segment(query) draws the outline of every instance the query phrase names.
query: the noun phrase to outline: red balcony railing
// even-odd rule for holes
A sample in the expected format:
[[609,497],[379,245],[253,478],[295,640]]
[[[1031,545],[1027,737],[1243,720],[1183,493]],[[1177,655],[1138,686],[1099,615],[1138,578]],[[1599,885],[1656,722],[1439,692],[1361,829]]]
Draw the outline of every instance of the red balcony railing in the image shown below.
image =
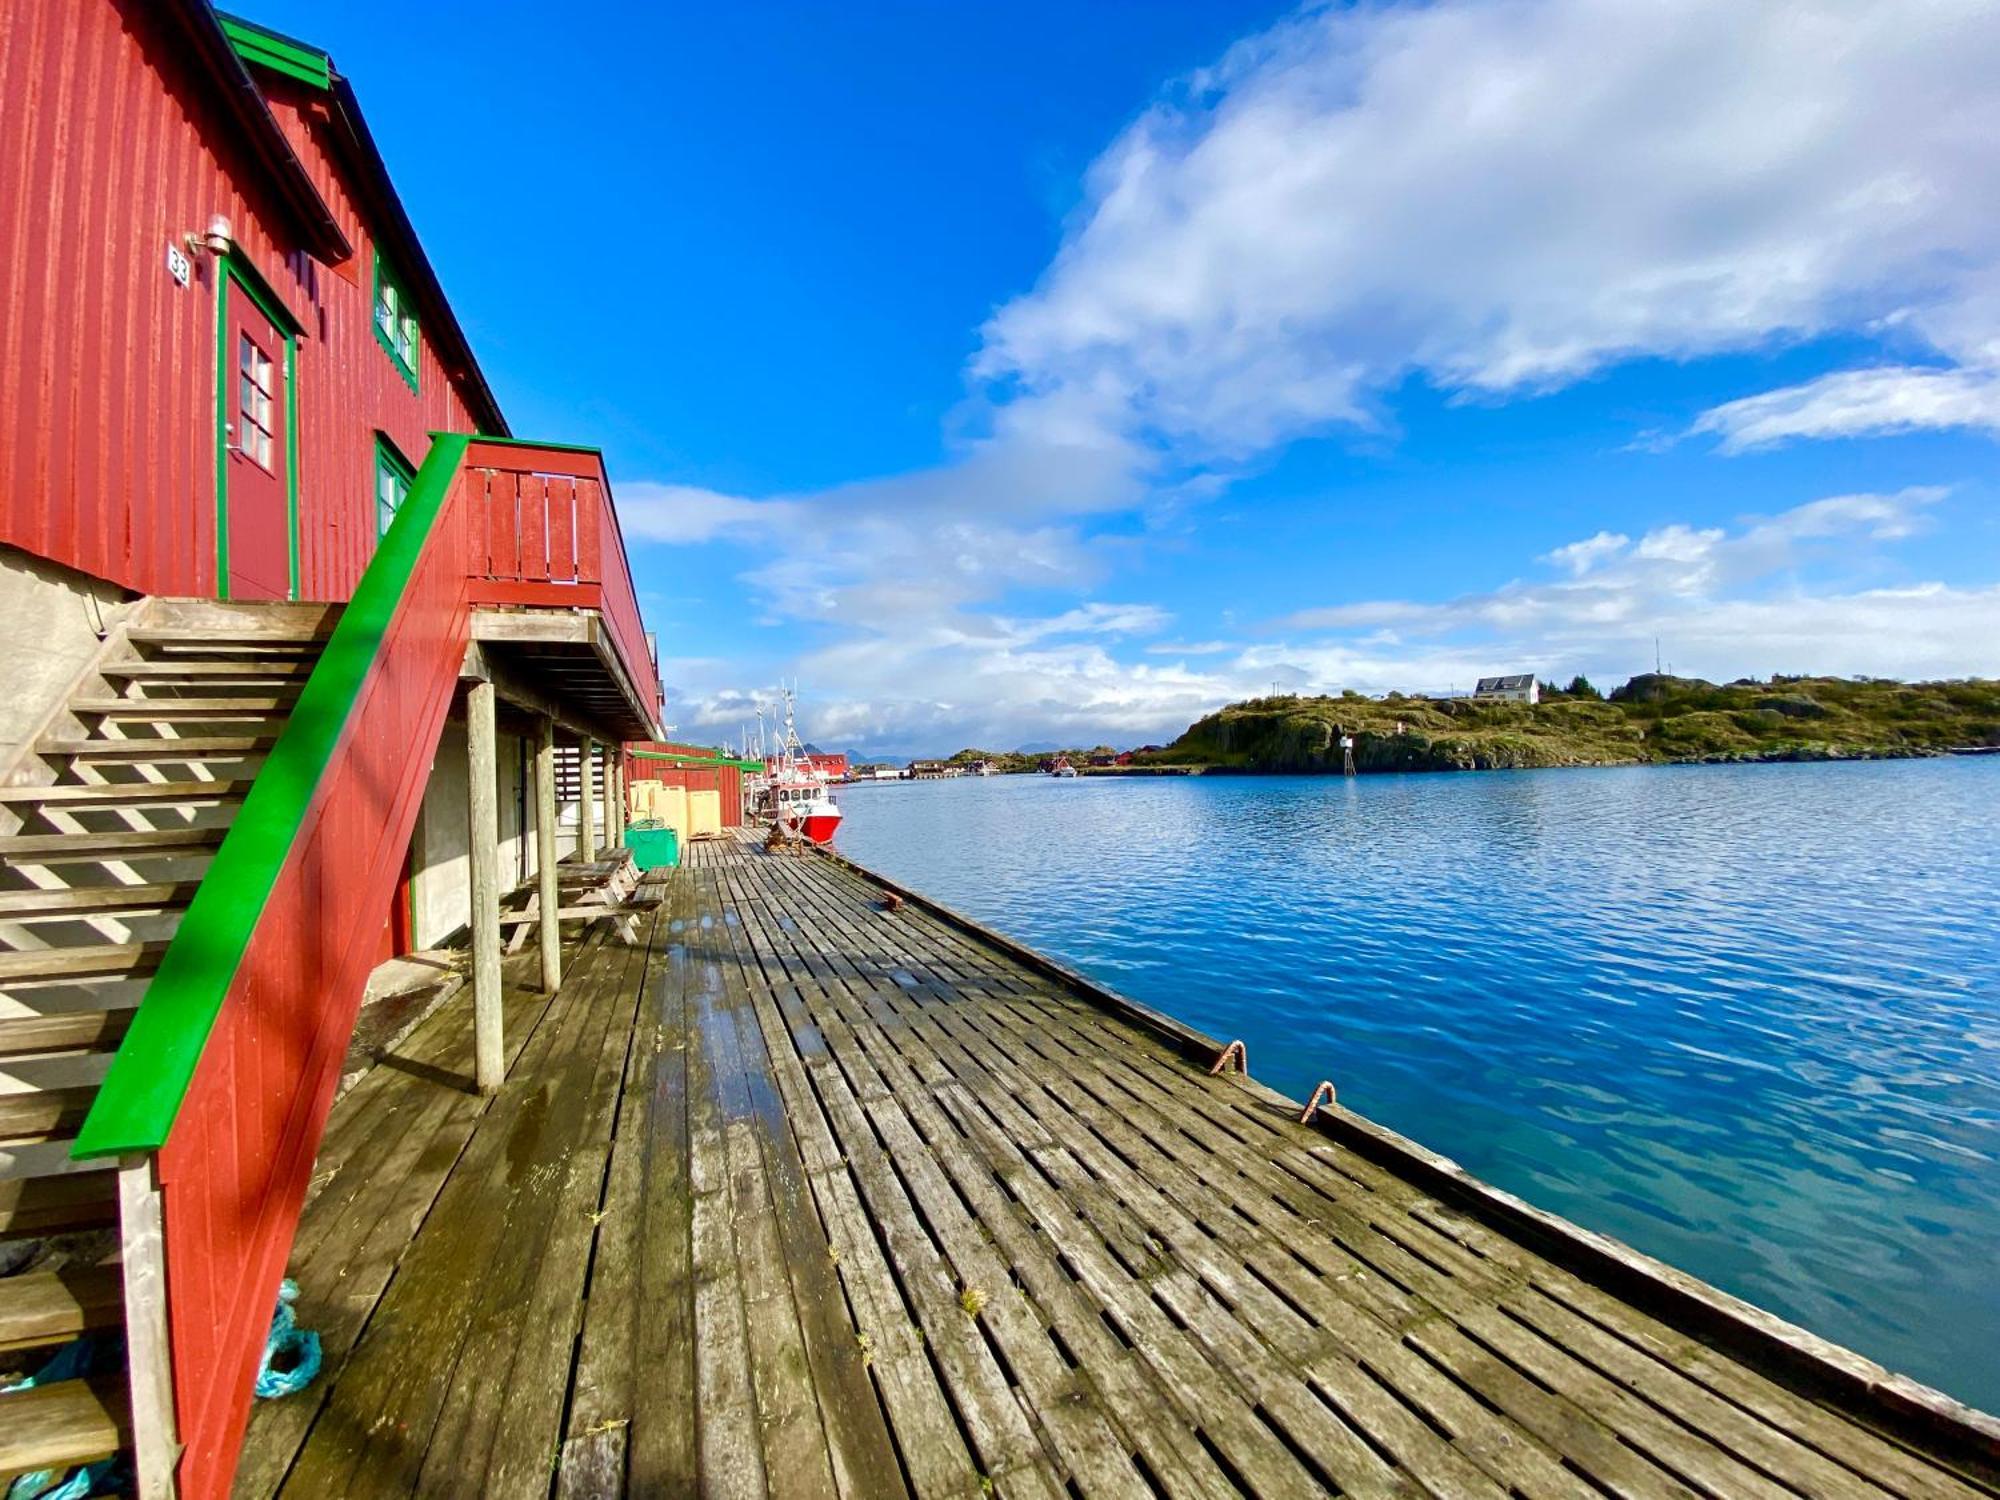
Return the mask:
[[465,474],[471,502],[471,597],[474,604],[588,609],[600,612],[615,651],[639,699],[657,721],[662,699],[656,667],[648,644],[603,458],[598,450],[477,438],[467,452]]

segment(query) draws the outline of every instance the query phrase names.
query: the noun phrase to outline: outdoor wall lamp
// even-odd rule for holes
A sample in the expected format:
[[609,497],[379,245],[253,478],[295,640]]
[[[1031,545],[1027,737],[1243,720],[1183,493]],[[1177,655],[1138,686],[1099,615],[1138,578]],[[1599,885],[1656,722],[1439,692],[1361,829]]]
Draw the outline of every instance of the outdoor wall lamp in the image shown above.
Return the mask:
[[232,227],[229,219],[222,215],[215,215],[204,233],[190,232],[184,237],[189,253],[198,255],[206,251],[218,257],[225,256],[233,246]]

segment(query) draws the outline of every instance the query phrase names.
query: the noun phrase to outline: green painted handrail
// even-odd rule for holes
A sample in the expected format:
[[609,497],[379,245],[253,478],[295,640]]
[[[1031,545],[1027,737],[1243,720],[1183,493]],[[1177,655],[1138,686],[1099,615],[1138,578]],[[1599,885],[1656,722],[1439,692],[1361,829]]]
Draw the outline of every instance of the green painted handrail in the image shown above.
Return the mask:
[[77,1137],[72,1156],[81,1159],[160,1149],[169,1136],[222,1006],[429,538],[472,439],[438,433],[405,499],[363,575],[176,931]]
[[742,770],[761,772],[765,767],[763,761],[734,758],[718,754],[709,756],[635,749],[625,752],[633,758],[664,761],[701,767],[729,766]]

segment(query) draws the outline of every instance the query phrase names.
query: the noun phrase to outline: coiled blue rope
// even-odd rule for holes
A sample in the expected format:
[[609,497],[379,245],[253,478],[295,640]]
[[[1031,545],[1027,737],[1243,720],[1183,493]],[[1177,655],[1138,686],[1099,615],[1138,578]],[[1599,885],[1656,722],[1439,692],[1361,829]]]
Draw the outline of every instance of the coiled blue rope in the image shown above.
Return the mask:
[[274,1314],[254,1387],[254,1395],[261,1399],[274,1399],[292,1394],[308,1385],[318,1374],[322,1361],[322,1349],[318,1332],[298,1328],[293,1305],[299,1294],[298,1285],[287,1277],[281,1282],[278,1305]]

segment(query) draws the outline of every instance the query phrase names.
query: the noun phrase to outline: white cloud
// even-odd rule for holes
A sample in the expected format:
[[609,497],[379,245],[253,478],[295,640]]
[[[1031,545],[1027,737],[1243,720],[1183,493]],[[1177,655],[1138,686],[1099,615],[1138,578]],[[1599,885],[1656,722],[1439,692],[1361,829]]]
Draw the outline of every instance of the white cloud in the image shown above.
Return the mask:
[[1201,656],[1216,655],[1240,649],[1240,643],[1223,640],[1192,642],[1158,642],[1145,646],[1145,652],[1150,655]]
[[768,539],[802,517],[805,508],[798,502],[780,499],[752,500],[698,487],[642,481],[620,483],[616,488],[616,505],[622,531],[627,540],[686,545],[722,539]]
[[1448,686],[1471,672],[1510,669],[1621,679],[1649,663],[1655,636],[1669,643],[1682,671],[1718,679],[1799,669],[1905,676],[1991,675],[2000,664],[2000,587],[1953,588],[1937,583],[1865,585],[1866,575],[1882,567],[1881,548],[1918,533],[1943,490],[1914,487],[1897,493],[1830,496],[1769,517],[1749,517],[1734,529],[1665,525],[1630,543],[1599,536],[1549,552],[1542,560],[1569,573],[1555,582],[1522,581],[1440,602],[1394,600],[1299,611],[1279,623],[1288,632],[1345,632],[1394,627],[1393,642],[1329,642],[1285,649],[1313,672],[1336,666],[1352,674],[1344,684],[1369,689]]
[[[1271,691],[1445,691],[1500,670],[1522,670],[1565,679],[1580,671],[1608,686],[1650,666],[1657,636],[1676,670],[1717,680],[1798,669],[1919,677],[1993,675],[2000,663],[2000,587],[1896,581],[1893,548],[1920,530],[1944,491],[1915,488],[1893,493],[1832,496],[1727,527],[1659,526],[1634,540],[1600,535],[1547,552],[1538,560],[1556,575],[1438,601],[1399,599],[1342,603],[1288,615],[1257,642],[1147,643],[1134,663],[1113,649],[1121,637],[1165,627],[1170,618],[1154,605],[1095,603],[1041,618],[950,617],[857,631],[800,656],[794,666],[814,691],[807,708],[812,738],[823,744],[912,753],[1039,742],[1164,741],[1221,704]],[[683,697],[686,720],[728,730],[751,716],[740,690]]]
[[1631,538],[1621,533],[1600,531],[1589,538],[1555,548],[1545,556],[1544,560],[1566,568],[1574,574],[1581,575],[1606,558],[1615,555],[1629,545]]
[[1973,428],[2000,433],[2000,375],[1988,370],[1921,368],[1895,366],[1833,372],[1809,382],[1725,403],[1703,413],[1694,424],[1693,432],[1718,435],[1724,452],[1737,453],[1797,439],[1872,437],[1929,429]]
[[977,370],[1025,390],[1025,420],[1037,402],[1074,404],[1081,392],[1125,426],[1207,454],[1239,455],[1329,422],[1363,422],[1381,390],[1414,370],[1448,391],[1489,396],[1561,386],[1633,355],[1688,357],[1893,320],[1900,334],[1965,359],[2000,348],[2000,220],[1986,208],[2000,191],[2000,8],[1973,0],[1781,5],[1729,1],[1503,0],[1481,4],[1316,6],[1244,44],[1140,119],[1095,166],[1088,201],[1042,283],[993,317]]
[[1052,618],[1027,623],[1019,627],[1024,640],[1081,634],[1130,635],[1155,633],[1171,623],[1173,615],[1159,606],[1147,604],[1114,604],[1091,602]]

